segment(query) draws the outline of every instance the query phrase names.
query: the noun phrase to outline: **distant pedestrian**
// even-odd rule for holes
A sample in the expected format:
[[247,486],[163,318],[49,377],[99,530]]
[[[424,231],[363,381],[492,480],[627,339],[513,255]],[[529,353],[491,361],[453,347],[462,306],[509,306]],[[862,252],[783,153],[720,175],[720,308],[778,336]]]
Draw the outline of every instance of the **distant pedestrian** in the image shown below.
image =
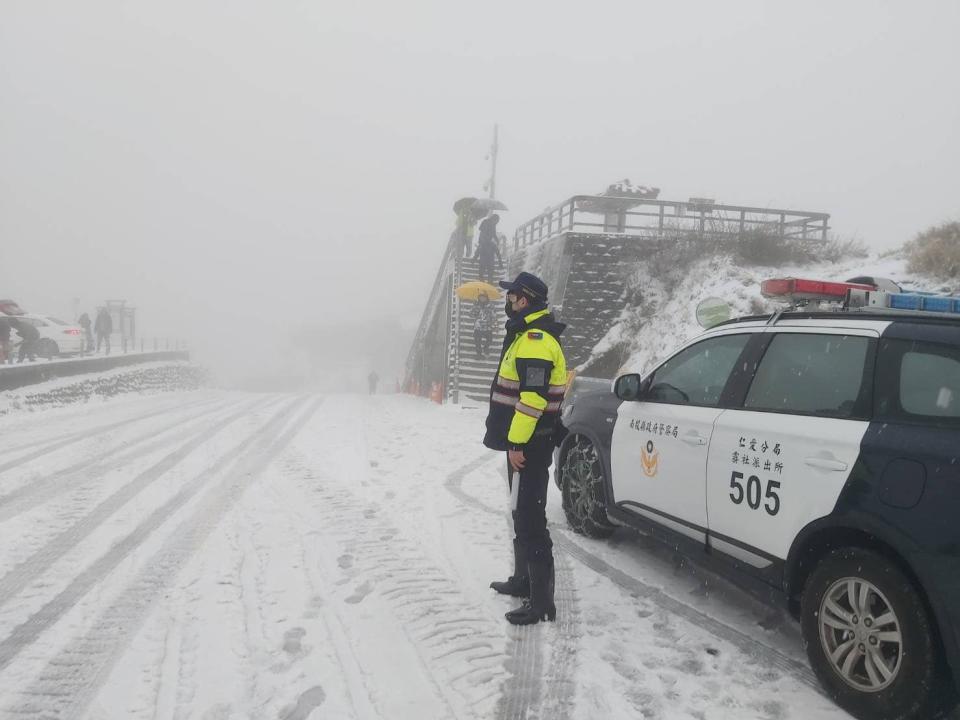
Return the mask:
[[83,335],[83,352],[88,353],[92,352],[94,347],[94,340],[93,335],[92,322],[88,314],[85,312],[79,317],[78,322],[82,329]]
[[25,358],[33,361],[36,359],[37,345],[40,338],[40,334],[36,327],[28,321],[21,318],[17,318],[10,321],[11,325],[21,339],[17,362],[22,363]]
[[474,336],[475,342],[475,351],[478,358],[485,358],[492,342],[493,330],[496,321],[493,308],[486,294],[481,292],[478,296],[478,300],[475,310]]
[[106,308],[101,308],[96,318],[94,325],[94,331],[97,337],[96,352],[100,352],[101,346],[105,344],[105,351],[108,356],[110,353],[110,337],[113,331],[112,318]]
[[494,263],[495,259],[501,272],[503,268],[503,262],[499,249],[496,231],[499,215],[494,214],[482,220],[480,224],[476,251],[473,257],[479,261],[479,279],[491,283],[494,279]]
[[368,382],[369,394],[372,395],[376,394],[377,385],[379,380],[377,373],[375,371],[371,371],[367,378]]
[[11,342],[10,340],[12,327],[8,319],[4,317],[0,317],[0,364],[4,364],[11,359]]

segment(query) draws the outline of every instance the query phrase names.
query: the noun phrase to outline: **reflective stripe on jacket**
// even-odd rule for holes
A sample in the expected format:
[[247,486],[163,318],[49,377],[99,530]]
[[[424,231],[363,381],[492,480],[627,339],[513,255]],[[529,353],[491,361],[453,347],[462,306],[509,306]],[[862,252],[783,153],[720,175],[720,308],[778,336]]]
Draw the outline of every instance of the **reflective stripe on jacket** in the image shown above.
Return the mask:
[[566,382],[566,363],[558,337],[566,327],[555,321],[546,309],[528,314],[525,318],[508,323],[508,331],[497,375],[491,387],[490,407],[484,444],[491,448],[501,450],[524,445],[535,437],[551,437],[564,395]]

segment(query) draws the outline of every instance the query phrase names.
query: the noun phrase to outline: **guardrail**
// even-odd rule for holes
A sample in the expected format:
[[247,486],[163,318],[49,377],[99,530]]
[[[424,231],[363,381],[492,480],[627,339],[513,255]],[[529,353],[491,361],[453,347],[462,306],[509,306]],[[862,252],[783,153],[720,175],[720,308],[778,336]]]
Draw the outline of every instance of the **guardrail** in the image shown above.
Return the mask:
[[[141,337],[137,339],[131,339],[121,338],[119,342],[112,343],[112,347],[117,348],[120,353],[137,352],[186,351],[188,346],[185,340],[162,337],[155,337],[149,338]],[[95,354],[96,343],[94,339],[92,348],[88,347],[85,340],[83,349],[80,353],[81,358]]]
[[830,214],[804,211],[689,202],[667,201],[629,197],[576,195],[516,228],[513,243],[513,251],[566,232],[629,235],[647,237],[665,237],[674,233],[726,236],[742,235],[751,231],[762,230],[778,237],[826,241]]
[[189,360],[189,351],[165,351],[123,354],[84,359],[78,359],[11,365],[0,365],[0,392],[57,378],[107,370],[119,367],[165,360]]
[[415,336],[410,348],[405,365],[404,389],[406,389],[415,372],[418,359],[422,361],[424,352],[426,352],[426,337],[432,325],[441,302],[442,296],[446,289],[445,280],[450,276],[456,258],[462,250],[461,240],[452,235],[448,242],[430,292],[428,296],[426,306]]

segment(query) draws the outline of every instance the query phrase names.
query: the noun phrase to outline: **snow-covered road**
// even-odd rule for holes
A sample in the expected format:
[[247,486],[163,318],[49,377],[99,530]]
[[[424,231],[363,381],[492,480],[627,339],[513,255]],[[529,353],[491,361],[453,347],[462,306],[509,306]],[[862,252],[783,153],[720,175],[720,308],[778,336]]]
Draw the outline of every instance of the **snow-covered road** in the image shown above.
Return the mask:
[[506,576],[510,557],[502,457],[480,446],[483,409],[436,405],[406,396],[291,396],[206,391],[132,398],[0,418],[0,718],[284,719],[660,718],[829,720],[848,717],[818,692],[793,623],[636,533],[621,530],[609,541],[592,541],[568,532],[554,487],[547,505],[557,560],[558,622],[516,629],[502,619],[515,602],[489,591],[488,581]]

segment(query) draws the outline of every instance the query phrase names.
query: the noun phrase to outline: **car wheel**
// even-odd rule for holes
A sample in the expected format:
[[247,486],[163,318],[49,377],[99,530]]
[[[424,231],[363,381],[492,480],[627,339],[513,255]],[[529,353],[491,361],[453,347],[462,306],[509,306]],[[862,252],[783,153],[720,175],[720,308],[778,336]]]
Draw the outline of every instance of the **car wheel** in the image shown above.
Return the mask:
[[48,360],[59,355],[59,348],[56,342],[48,338],[44,338],[39,341],[37,349],[37,354],[41,357]]
[[927,608],[910,579],[885,557],[873,551],[857,548],[841,548],[831,552],[813,570],[803,591],[801,625],[804,643],[812,667],[834,701],[856,717],[874,720],[901,720],[932,717],[937,704],[946,694],[942,693],[944,673]]
[[594,444],[587,438],[581,435],[577,435],[572,438],[562,459],[560,470],[563,508],[569,524],[574,531],[595,538],[603,538],[611,535],[614,528],[606,516],[604,497],[604,473],[602,460]]

